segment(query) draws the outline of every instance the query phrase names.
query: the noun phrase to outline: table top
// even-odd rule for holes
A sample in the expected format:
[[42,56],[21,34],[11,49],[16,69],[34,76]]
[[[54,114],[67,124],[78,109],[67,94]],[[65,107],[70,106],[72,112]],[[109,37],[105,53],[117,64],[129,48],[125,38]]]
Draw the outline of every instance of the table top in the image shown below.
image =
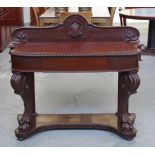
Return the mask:
[[141,52],[134,43],[114,42],[113,43],[109,42],[67,42],[37,43],[39,42],[29,43],[30,42],[23,44],[19,44],[13,49],[12,49],[10,53],[11,55],[12,71],[31,72],[89,72],[96,71],[94,72],[101,71],[112,71],[117,72],[124,71],[137,70],[139,66],[138,64],[139,60],[139,53]]
[[132,9],[127,9],[120,11],[120,15],[133,19],[138,19],[147,20],[151,19],[149,20],[154,19],[155,19],[155,8],[136,8]]
[[141,51],[137,48],[137,44],[133,43],[134,44],[121,42],[116,42],[110,43],[112,42],[52,42],[47,42],[45,43],[33,43],[19,44],[15,49],[10,52],[12,55],[21,56],[104,56],[129,55],[133,55],[138,53]]
[[[110,15],[108,9],[109,8],[104,8],[101,7],[97,8],[92,8],[92,17],[110,17]],[[56,18],[55,13],[55,9],[52,7],[48,9],[41,15],[40,14],[40,18],[52,18],[50,17]],[[71,12],[78,12],[78,9],[69,7],[68,11]]]

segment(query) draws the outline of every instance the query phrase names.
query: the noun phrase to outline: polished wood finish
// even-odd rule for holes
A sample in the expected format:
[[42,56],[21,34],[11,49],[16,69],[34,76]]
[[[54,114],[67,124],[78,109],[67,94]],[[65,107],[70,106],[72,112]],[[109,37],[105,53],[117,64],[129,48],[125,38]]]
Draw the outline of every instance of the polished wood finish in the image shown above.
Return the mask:
[[[22,115],[18,115],[18,120],[19,126],[16,131],[16,135],[19,140],[22,140],[37,132],[52,129],[64,129],[68,128],[70,129],[77,128],[102,129],[114,132],[126,139],[130,140],[136,135],[136,131],[133,126],[133,123],[135,118],[135,114],[130,114],[128,110],[129,96],[132,94],[136,93],[136,90],[140,84],[140,80],[138,74],[137,74],[139,66],[139,55],[141,51],[138,47],[139,32],[135,28],[129,27],[97,27],[88,23],[85,18],[79,15],[71,15],[61,24],[55,27],[41,28],[21,28],[15,31],[12,35],[13,42],[10,46],[11,49],[10,54],[11,54],[12,70],[13,74],[11,78],[11,84],[16,94],[20,95],[24,103],[24,112]],[[40,115],[36,113],[35,108],[34,72],[100,72],[105,71],[111,72],[112,71],[118,72],[118,108],[117,113],[113,114],[58,114]]]
[[6,48],[8,44],[8,43],[10,40],[11,34],[17,27],[22,26],[23,26],[23,12],[22,8],[18,8],[12,7],[11,8],[5,7],[1,7],[0,10],[0,52],[2,52],[4,48]]
[[145,20],[149,20],[148,41],[147,45],[143,51],[143,54],[148,55],[155,55],[155,36],[154,38],[155,34],[155,8],[151,7],[149,8],[137,8],[127,9],[120,12],[120,21],[122,26],[127,26],[127,19]]

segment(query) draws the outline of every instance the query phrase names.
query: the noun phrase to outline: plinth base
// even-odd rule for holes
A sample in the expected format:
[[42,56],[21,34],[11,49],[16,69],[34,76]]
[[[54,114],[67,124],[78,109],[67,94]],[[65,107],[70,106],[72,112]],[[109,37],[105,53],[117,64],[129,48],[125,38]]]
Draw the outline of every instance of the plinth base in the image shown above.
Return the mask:
[[[95,129],[104,130],[116,133],[117,134],[124,138],[124,139],[131,140],[136,136],[136,131],[134,128],[133,132],[127,132],[125,133],[121,131],[118,127],[117,118],[117,114],[37,114],[35,117],[35,121],[33,125],[34,127],[28,130],[20,132],[18,131],[20,130],[16,129],[15,133],[18,139],[19,140],[23,140],[36,133],[47,130],[62,129]],[[132,113],[128,116],[131,122],[134,123],[134,122],[136,115]],[[19,114],[17,118],[19,122],[23,116]]]

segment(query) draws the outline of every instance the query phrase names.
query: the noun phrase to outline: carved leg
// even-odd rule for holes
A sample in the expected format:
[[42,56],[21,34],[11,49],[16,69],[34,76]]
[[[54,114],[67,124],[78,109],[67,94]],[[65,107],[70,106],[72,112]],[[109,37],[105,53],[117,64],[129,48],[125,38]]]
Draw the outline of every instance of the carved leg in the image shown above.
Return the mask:
[[128,110],[129,99],[130,95],[136,93],[136,90],[140,84],[140,80],[138,75],[137,72],[138,71],[130,71],[128,72],[121,72],[119,73],[118,86],[118,127],[121,133],[123,134],[124,138],[128,139],[129,140],[133,138],[136,134],[136,132],[134,128],[133,127],[133,122],[130,120]]
[[11,78],[11,85],[14,90],[14,93],[20,95],[23,100],[24,104],[24,111],[23,115],[19,115],[18,118],[19,126],[17,130],[16,131],[16,136],[21,140],[25,138],[26,138],[26,134],[32,129],[35,124],[35,102],[34,85],[34,73],[26,73],[14,72]]

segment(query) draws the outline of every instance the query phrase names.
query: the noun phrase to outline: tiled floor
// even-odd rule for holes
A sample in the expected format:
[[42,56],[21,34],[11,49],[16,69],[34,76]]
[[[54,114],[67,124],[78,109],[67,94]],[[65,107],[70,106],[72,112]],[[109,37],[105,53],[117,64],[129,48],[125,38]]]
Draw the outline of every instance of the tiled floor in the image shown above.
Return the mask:
[[[147,56],[142,56],[143,61],[140,64],[140,69],[139,73],[141,80],[141,84],[136,95],[132,95],[130,99],[130,111],[136,113],[137,115],[135,126],[138,131],[136,138],[131,141],[127,141],[112,133],[104,131],[92,130],[62,130],[48,131],[37,134],[24,141],[18,141],[14,134],[14,130],[17,126],[16,114],[23,112],[23,103],[20,97],[14,94],[9,81],[11,76],[8,49],[6,49],[0,56],[0,127],[0,146],[155,146],[155,123],[153,119],[154,117],[155,106],[154,99],[155,89],[154,85],[155,81],[155,74],[154,70],[155,62],[155,57]],[[58,73],[37,73],[35,77],[36,79],[36,93],[37,113],[74,113],[107,112],[116,112],[117,90],[117,73]],[[141,32],[141,39],[143,43],[146,43],[147,29],[147,24],[141,24],[139,28]],[[133,26],[138,26],[137,24],[133,24]]]

